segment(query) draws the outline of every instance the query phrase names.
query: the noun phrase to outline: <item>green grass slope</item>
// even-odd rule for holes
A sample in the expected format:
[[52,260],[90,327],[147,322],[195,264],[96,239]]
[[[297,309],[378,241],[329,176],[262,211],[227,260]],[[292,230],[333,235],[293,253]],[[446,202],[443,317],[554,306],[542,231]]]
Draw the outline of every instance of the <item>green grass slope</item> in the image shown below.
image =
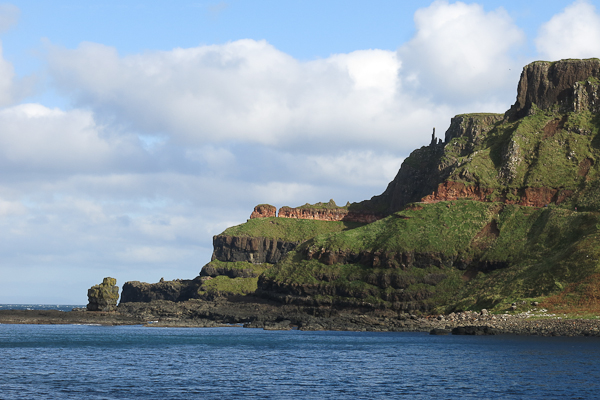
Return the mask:
[[[497,189],[499,194],[526,188],[551,188],[576,192],[572,200],[565,204],[589,208],[598,206],[596,182],[600,176],[600,166],[597,162],[600,158],[600,116],[587,111],[566,113],[561,113],[556,110],[540,110],[534,108],[533,114],[511,123],[497,122],[489,131],[481,133],[477,140],[464,136],[453,138],[445,147],[441,165],[452,165],[452,171],[447,179],[471,185],[476,184],[484,188]],[[465,154],[465,146],[472,150]]]
[[233,236],[262,237],[294,242],[307,240],[313,237],[323,234],[342,231],[355,228],[364,225],[360,223],[336,221],[332,222],[328,221],[310,220],[271,217],[265,218],[250,219],[245,223],[228,228],[219,235]]
[[[557,294],[570,285],[582,282],[589,276],[600,272],[599,214],[595,212],[576,212],[556,207],[536,208],[464,200],[420,205],[415,209],[404,210],[379,221],[350,231],[321,235],[309,241],[263,274],[258,287],[310,298],[322,303],[369,304],[373,306],[429,312],[448,312],[454,310],[492,308],[505,309],[508,303],[518,300],[540,300],[546,296]],[[306,255],[316,251],[343,254],[363,252],[421,255],[426,262],[418,266],[374,267],[360,262],[327,264]],[[451,260],[445,263],[435,262],[440,259]]]

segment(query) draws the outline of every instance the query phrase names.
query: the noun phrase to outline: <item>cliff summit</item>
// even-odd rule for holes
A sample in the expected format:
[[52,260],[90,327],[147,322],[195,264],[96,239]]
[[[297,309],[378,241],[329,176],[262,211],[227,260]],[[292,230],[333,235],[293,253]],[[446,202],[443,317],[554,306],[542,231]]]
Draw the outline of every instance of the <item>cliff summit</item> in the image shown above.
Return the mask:
[[[274,205],[257,205],[247,223],[229,228],[213,238],[213,258],[193,281],[153,284],[125,283],[121,303],[153,300],[216,299],[291,307],[302,315],[331,317],[340,309],[379,313],[389,319],[404,313],[456,312],[470,310],[512,311],[540,305],[600,309],[600,201],[600,108],[599,103],[600,59],[548,61],[538,61],[523,67],[515,103],[505,114],[479,113],[458,115],[452,118],[442,142],[433,135],[430,144],[413,151],[383,193],[368,200],[339,207],[333,202],[281,208],[277,217]],[[288,313],[268,323],[289,325],[294,317]],[[269,325],[258,316],[244,318],[252,326]]]

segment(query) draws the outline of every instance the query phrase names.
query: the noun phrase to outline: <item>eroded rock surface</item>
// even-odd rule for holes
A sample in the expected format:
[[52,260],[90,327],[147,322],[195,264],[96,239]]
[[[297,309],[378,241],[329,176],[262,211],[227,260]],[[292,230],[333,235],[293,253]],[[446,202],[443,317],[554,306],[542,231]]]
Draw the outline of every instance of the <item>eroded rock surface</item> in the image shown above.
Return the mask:
[[277,209],[273,206],[268,204],[261,204],[256,206],[251,214],[250,219],[276,217],[277,213]]
[[163,281],[153,284],[136,281],[130,281],[125,283],[122,290],[121,303],[134,302],[149,302],[158,300],[181,301],[185,301],[190,299],[196,297],[196,293],[201,284],[198,278],[193,280],[185,280]]
[[294,249],[298,246],[299,242],[284,241],[284,240],[259,237],[231,236],[221,235],[213,236],[213,253],[212,260],[216,260],[228,262],[236,262],[243,261],[258,264],[266,263],[275,264],[286,254]]
[[119,290],[116,284],[116,278],[107,277],[103,279],[103,283],[92,287],[88,290],[88,300],[87,311],[114,311],[116,308],[119,296],[118,292]]
[[524,117],[530,113],[534,105],[543,110],[558,106],[563,112],[580,111],[591,108],[591,112],[598,112],[600,105],[592,100],[597,98],[598,83],[588,78],[600,79],[600,59],[576,60],[568,59],[555,62],[539,61],[529,64],[523,69],[518,86],[516,102],[506,114],[509,119],[513,120]]

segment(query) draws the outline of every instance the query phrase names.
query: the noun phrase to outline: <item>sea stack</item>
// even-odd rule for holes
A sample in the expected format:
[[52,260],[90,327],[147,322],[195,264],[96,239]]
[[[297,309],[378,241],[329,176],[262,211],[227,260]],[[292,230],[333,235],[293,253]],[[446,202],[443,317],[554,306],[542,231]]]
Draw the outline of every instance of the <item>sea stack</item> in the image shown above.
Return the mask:
[[116,278],[106,277],[103,280],[102,284],[96,285],[88,289],[88,298],[87,311],[113,311],[116,309],[117,303],[119,297],[118,288],[116,285]]

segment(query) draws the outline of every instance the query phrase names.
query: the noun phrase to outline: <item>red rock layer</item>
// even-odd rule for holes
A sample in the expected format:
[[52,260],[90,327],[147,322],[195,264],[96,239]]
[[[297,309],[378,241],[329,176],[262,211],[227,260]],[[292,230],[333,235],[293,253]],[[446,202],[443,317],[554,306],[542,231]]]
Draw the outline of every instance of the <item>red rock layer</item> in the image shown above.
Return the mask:
[[277,210],[274,206],[266,204],[262,204],[256,206],[249,219],[260,218],[276,217]]
[[468,199],[480,201],[500,201],[509,204],[516,204],[524,206],[542,207],[553,202],[559,204],[572,195],[573,191],[565,190],[561,191],[557,189],[541,187],[539,188],[524,188],[519,195],[515,194],[518,198],[515,200],[508,200],[505,195],[496,196],[492,197],[494,190],[489,188],[482,188],[476,185],[468,186],[459,182],[447,181],[437,186],[435,192],[421,199],[423,203],[431,203],[441,201],[449,201],[461,199]]
[[342,221],[351,222],[370,223],[382,218],[382,216],[372,213],[348,211],[347,209],[341,208],[336,208],[332,209],[328,208],[300,208],[282,207],[279,211],[278,217],[287,218],[306,219],[328,221]]

